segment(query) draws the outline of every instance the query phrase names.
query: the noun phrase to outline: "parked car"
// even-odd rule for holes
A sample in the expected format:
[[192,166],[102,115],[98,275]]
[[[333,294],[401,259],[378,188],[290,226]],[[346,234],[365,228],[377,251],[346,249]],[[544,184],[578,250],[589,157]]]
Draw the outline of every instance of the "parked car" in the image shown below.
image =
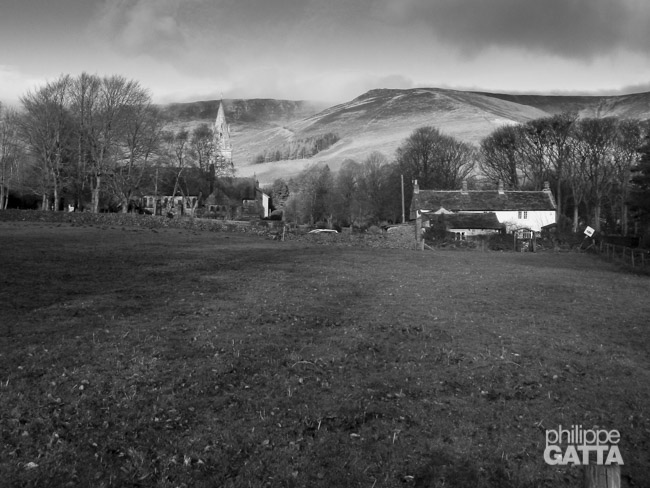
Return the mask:
[[332,233],[338,233],[338,231],[333,229],[316,229],[309,231],[309,234]]

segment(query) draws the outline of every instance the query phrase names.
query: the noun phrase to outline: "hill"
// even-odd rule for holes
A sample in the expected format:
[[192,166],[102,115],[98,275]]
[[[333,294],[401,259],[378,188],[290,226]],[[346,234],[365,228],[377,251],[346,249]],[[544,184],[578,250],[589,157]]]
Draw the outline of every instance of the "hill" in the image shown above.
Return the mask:
[[[372,150],[377,150],[392,158],[396,149],[417,127],[431,125],[461,140],[477,145],[483,137],[501,125],[518,123],[567,111],[575,111],[582,117],[650,118],[650,93],[615,96],[573,96],[517,95],[462,91],[433,88],[419,88],[407,90],[387,89],[372,90],[348,102],[329,107],[313,102],[263,99],[245,100],[223,100],[227,119],[231,125],[235,163],[241,176],[256,175],[263,186],[277,178],[293,176],[309,165],[320,161],[327,162],[334,171],[347,158],[362,161]],[[341,138],[336,144],[309,159],[291,160],[253,164],[254,157],[266,151],[282,148],[294,141],[326,134],[335,133]],[[169,105],[163,109],[170,126],[192,126],[203,122],[211,123],[216,116],[219,100]]]

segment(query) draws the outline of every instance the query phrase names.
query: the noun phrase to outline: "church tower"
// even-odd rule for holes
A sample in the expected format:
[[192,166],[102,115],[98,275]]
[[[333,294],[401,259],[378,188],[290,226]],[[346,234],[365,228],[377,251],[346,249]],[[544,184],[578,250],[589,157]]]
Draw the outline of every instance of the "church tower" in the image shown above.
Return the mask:
[[232,146],[230,136],[230,130],[225,117],[225,113],[223,105],[223,100],[221,100],[219,106],[218,113],[213,128],[213,163],[218,172],[228,172],[234,169],[232,158]]

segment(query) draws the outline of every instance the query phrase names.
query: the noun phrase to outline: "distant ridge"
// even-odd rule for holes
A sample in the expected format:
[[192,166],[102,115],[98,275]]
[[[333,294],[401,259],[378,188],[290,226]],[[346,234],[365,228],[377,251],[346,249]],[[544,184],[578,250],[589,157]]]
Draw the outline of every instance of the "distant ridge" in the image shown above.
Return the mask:
[[[433,88],[414,88],[410,89],[373,89],[347,102],[328,107],[317,102],[264,99],[242,99],[224,100],[227,120],[231,125],[234,152],[233,159],[240,175],[258,177],[262,185],[269,184],[277,178],[293,176],[309,165],[320,161],[325,162],[335,171],[346,158],[361,161],[375,149],[392,159],[397,148],[416,128],[427,125],[435,126],[443,132],[466,142],[477,145],[495,129],[506,124],[515,124],[568,111],[576,112],[581,117],[609,117],[650,119],[650,93],[610,96],[578,96],[503,94]],[[312,159],[283,161],[252,165],[255,156],[267,150],[280,148],[294,140],[304,139],[326,133],[336,133],[341,138],[338,142]],[[203,122],[211,122],[216,116],[219,100],[178,104],[171,104],[161,107],[170,127],[191,127]]]
[[630,118],[645,119],[650,117],[650,92],[645,92],[632,94],[611,96],[591,95],[581,95],[577,96],[567,95],[517,95],[476,92],[484,95],[538,108],[550,114],[555,114],[568,111],[575,111],[582,117],[605,117],[612,116],[622,118]]

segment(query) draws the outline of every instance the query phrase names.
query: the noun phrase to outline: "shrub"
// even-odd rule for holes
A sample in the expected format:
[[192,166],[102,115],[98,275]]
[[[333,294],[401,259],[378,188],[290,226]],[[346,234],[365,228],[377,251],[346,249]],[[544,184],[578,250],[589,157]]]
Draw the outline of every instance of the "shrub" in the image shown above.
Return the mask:
[[488,249],[496,251],[511,251],[514,249],[513,238],[511,234],[491,234],[488,239]]

